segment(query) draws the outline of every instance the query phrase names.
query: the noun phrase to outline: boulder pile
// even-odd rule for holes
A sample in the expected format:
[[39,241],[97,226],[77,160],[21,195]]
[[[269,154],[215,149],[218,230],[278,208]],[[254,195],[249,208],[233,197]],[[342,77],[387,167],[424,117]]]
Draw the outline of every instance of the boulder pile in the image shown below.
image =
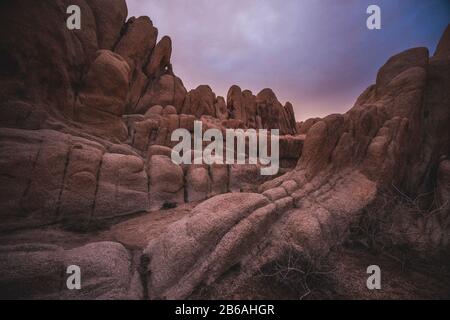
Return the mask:
[[[192,202],[200,203],[181,219],[169,225],[141,251],[132,251],[117,242],[94,242],[85,244],[55,245],[43,239],[38,243],[0,246],[0,298],[97,299],[160,299],[189,298],[201,288],[214,288],[219,292],[229,292],[279,258],[289,248],[308,256],[324,256],[347,239],[352,224],[358,222],[384,189],[393,186],[409,198],[425,194],[440,208],[432,215],[395,217],[393,227],[402,231],[402,240],[424,253],[448,249],[450,238],[450,147],[448,131],[450,98],[450,27],[446,29],[435,53],[430,55],[427,48],[413,48],[390,58],[378,73],[375,84],[367,88],[348,112],[296,123],[291,103],[281,104],[270,88],[256,94],[232,85],[226,98],[217,96],[207,84],[187,91],[171,64],[172,42],[168,36],[160,37],[149,17],[128,18],[126,0],[59,0],[51,1],[7,0],[0,4],[0,200],[0,232],[4,234],[55,226],[77,231],[89,231],[108,222]],[[171,132],[180,128],[193,132],[194,121],[202,121],[204,128],[280,129],[281,175],[269,179],[260,175],[258,165],[176,165],[171,160]],[[65,268],[73,264],[88,270],[84,278],[85,287],[80,293],[64,290]],[[68,30],[62,22],[66,19],[65,8],[72,4],[79,5],[83,13],[82,30]]]

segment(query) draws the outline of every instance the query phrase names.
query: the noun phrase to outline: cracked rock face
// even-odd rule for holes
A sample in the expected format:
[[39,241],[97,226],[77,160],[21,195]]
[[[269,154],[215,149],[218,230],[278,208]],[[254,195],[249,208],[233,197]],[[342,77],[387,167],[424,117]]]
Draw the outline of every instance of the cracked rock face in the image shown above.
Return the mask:
[[330,177],[319,177],[299,188],[295,180],[287,180],[279,187],[267,190],[263,194],[247,193],[230,194],[218,196],[204,202],[193,210],[189,216],[171,225],[165,234],[150,242],[144,253],[145,261],[149,261],[147,266],[149,299],[186,299],[200,286],[210,286],[222,275],[237,265],[242,272],[232,281],[236,283],[255,275],[265,265],[277,259],[288,245],[305,252],[313,252],[325,255],[332,248],[345,240],[350,221],[357,218],[359,211],[376,196],[376,184],[357,171],[343,175],[336,174]]
[[[243,203],[240,194],[215,197],[202,203],[186,218],[170,227],[166,233],[150,243],[144,252],[147,263],[149,298],[178,299],[187,298],[200,288],[211,286],[230,271],[237,268],[240,272],[228,277],[227,288],[253,276],[262,268],[280,258],[287,248],[293,248],[307,256],[312,254],[325,256],[331,248],[338,245],[346,239],[350,225],[360,217],[362,210],[374,201],[380,188],[392,184],[403,190],[420,190],[426,188],[430,168],[439,168],[439,182],[439,196],[449,202],[446,193],[447,160],[442,161],[449,153],[448,137],[434,136],[435,130],[428,131],[430,123],[426,118],[442,112],[449,104],[448,97],[441,96],[438,104],[430,92],[442,92],[436,88],[450,83],[445,74],[447,68],[436,69],[435,64],[444,64],[438,54],[430,59],[425,48],[415,48],[392,57],[380,70],[375,85],[366,90],[350,111],[343,115],[332,115],[316,122],[308,130],[301,157],[295,169],[279,178],[268,182],[260,188],[261,194],[247,194]],[[437,248],[448,245],[450,230],[447,223],[432,223],[436,228],[420,230],[427,248]],[[267,91],[259,95],[258,100],[267,105],[276,101],[271,92]],[[434,118],[433,125],[438,126],[449,121],[448,112],[444,118]],[[226,203],[236,204],[226,206],[231,211],[223,210],[211,217],[213,211]],[[444,210],[438,219],[443,222],[449,218],[448,210]],[[420,159],[425,153],[428,160],[426,164]],[[408,224],[414,225],[419,222],[409,220]],[[236,205],[240,214],[233,214]]]
[[[119,243],[107,242],[98,242],[68,250],[54,245],[40,244],[5,246],[0,246],[0,268],[2,272],[0,279],[0,297],[10,299],[50,299],[55,300],[62,299],[91,300],[98,299],[102,300],[117,299],[142,299],[142,289],[135,273],[131,269],[131,257],[128,251]],[[81,290],[68,290],[66,283],[66,269],[72,265],[78,266],[82,272],[83,284]]]
[[[215,287],[221,292],[229,291],[281,257],[288,247],[307,256],[324,256],[347,239],[351,224],[360,221],[364,210],[380,199],[380,190],[392,186],[412,196],[432,192],[443,209],[439,214],[422,219],[404,217],[394,219],[393,226],[420,233],[418,238],[401,239],[425,252],[448,248],[450,238],[449,209],[449,142],[448,138],[450,70],[450,32],[448,26],[435,53],[431,56],[426,48],[414,48],[393,56],[378,72],[376,83],[363,92],[349,112],[296,123],[292,104],[281,104],[270,88],[256,94],[233,85],[225,98],[217,96],[206,84],[188,92],[173,70],[171,61],[172,41],[167,35],[158,39],[158,31],[148,17],[127,18],[127,8],[124,0],[75,0],[84,12],[83,29],[71,32],[58,22],[66,16],[67,1],[8,0],[0,3],[0,61],[5,67],[0,76],[0,233],[56,226],[75,231],[91,231],[107,223],[152,211],[190,205],[181,219],[174,220],[145,246],[142,254],[115,242],[74,243],[67,246],[41,243],[0,246],[0,296],[7,298],[58,299],[162,299],[191,298],[199,289]],[[175,165],[170,158],[174,142],[170,139],[173,131],[181,128],[193,133],[195,121],[202,121],[204,128],[279,129],[281,174],[275,177],[262,177],[258,165]],[[89,270],[85,276],[88,286],[77,295],[64,289],[64,271],[69,263]]]

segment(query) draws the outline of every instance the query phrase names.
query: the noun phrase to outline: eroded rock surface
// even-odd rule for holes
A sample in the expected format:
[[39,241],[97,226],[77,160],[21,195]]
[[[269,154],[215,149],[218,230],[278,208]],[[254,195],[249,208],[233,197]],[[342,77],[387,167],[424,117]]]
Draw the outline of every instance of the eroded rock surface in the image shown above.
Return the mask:
[[[415,48],[392,57],[380,70],[376,83],[363,93],[350,111],[342,115],[332,115],[309,124],[307,129],[302,129],[306,136],[301,158],[294,170],[261,186],[260,192],[246,195],[248,199],[241,201],[242,194],[218,196],[204,202],[194,210],[190,216],[170,226],[166,234],[151,242],[145,251],[148,274],[148,289],[151,298],[183,299],[192,295],[200,288],[216,286],[216,290],[233,290],[239,283],[256,275],[258,271],[281,258],[285,251],[293,248],[304,256],[326,256],[332,247],[339,246],[346,238],[351,224],[361,218],[363,210],[377,199],[381,188],[392,185],[411,194],[430,189],[430,170],[439,171],[439,196],[446,199],[447,161],[441,161],[449,155],[448,138],[439,137],[429,124],[439,127],[448,121],[448,111],[443,118],[434,117],[449,106],[448,98],[440,95],[442,86],[449,85],[444,61],[441,54],[429,59],[426,48]],[[401,226],[409,225],[408,234],[419,234],[420,238],[401,239],[418,250],[430,251],[448,246],[449,229],[447,223],[438,223],[449,219],[448,209],[425,219],[403,216]],[[267,90],[257,95],[257,102],[264,113],[270,111],[275,118],[274,110],[266,107],[277,103],[273,94]],[[242,206],[238,221],[225,219],[222,212],[232,219],[234,215],[225,209],[211,218],[211,211],[222,205],[232,211],[235,206]],[[242,106],[234,101],[234,113],[242,113]],[[235,101],[239,91],[236,87],[230,98]],[[430,226],[422,229],[411,229],[419,224]],[[435,97],[431,93],[439,94],[439,103]],[[441,44],[438,48],[447,48]]]
[[[87,300],[94,299],[106,300],[113,299],[140,299],[144,296],[138,274],[132,271],[132,258],[130,254],[121,244],[112,242],[98,242],[67,250],[58,246],[45,244],[31,244],[4,246],[0,246],[0,268],[2,272],[0,279],[0,297],[10,299],[50,299],[54,300],[63,299]],[[73,265],[78,266],[82,272],[82,285],[80,290],[69,290],[66,283],[67,279],[66,274],[67,268]]]
[[[56,224],[74,230],[90,230],[117,219],[192,202],[202,202],[151,240],[142,256],[133,254],[118,243],[94,243],[74,248],[64,248],[46,243],[0,247],[0,295],[5,298],[92,299],[121,298],[190,298],[200,289],[216,287],[218,293],[232,290],[281,257],[286,250],[293,248],[304,256],[324,256],[347,239],[351,225],[360,221],[368,208],[380,199],[382,189],[393,186],[409,197],[425,194],[436,195],[440,212],[428,217],[389,215],[395,228],[418,237],[400,237],[399,241],[425,253],[448,249],[450,229],[448,207],[448,165],[450,154],[447,127],[449,122],[450,50],[449,27],[444,33],[435,54],[431,56],[426,48],[413,48],[392,57],[379,71],[375,83],[366,90],[347,113],[296,123],[292,104],[281,104],[272,89],[265,89],[256,94],[232,85],[226,98],[216,96],[211,86],[203,85],[188,92],[183,83],[174,73],[171,61],[172,41],[168,36],[158,37],[158,31],[148,17],[128,18],[125,1],[74,1],[83,11],[83,29],[71,32],[64,27],[66,1],[9,0],[0,3],[0,60],[3,67],[0,74],[0,230],[4,233]],[[170,160],[172,131],[181,128],[193,133],[195,120],[202,121],[204,128],[279,129],[282,175],[269,179],[260,176],[259,165],[176,165]],[[63,272],[69,262],[89,270],[85,277],[88,285],[80,294],[65,291]]]

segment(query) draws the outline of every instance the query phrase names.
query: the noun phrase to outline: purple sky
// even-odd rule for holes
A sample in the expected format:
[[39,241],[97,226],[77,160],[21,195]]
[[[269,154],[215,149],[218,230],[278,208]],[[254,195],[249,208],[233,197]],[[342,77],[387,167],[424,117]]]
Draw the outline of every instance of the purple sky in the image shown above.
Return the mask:
[[[268,86],[273,89],[282,103],[289,101],[293,103],[298,120],[347,111],[366,87],[374,82],[377,71],[389,57],[410,47],[425,46],[433,52],[443,31],[450,20],[450,0],[320,0],[127,0],[130,16],[148,15],[159,30],[159,38],[167,34],[173,39],[173,53],[172,60],[175,72],[183,81],[188,90],[203,84],[209,84],[217,95],[225,96],[230,86],[236,84],[255,93]],[[381,6],[382,20],[382,30],[369,31],[366,27],[366,9],[371,3]]]

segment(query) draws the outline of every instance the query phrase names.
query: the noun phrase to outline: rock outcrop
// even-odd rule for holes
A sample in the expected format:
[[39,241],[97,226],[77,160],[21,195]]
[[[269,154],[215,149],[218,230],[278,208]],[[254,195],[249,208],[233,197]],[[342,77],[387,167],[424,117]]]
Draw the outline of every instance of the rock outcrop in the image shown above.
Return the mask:
[[229,91],[227,97],[227,105],[230,118],[241,121],[247,128],[268,129],[279,129],[281,135],[293,135],[297,133],[295,118],[292,104],[288,103],[283,107],[271,89],[264,89],[256,96],[249,90],[242,91],[240,87],[236,86],[232,86]]
[[[99,242],[67,250],[55,245],[41,244],[32,244],[5,246],[0,246],[0,269],[2,273],[0,277],[0,298],[5,299],[14,299],[65,300],[69,299],[80,300],[86,300],[139,299],[143,299],[143,290],[138,273],[131,272],[132,256],[120,243],[106,242]],[[69,290],[66,284],[66,271],[69,266],[76,266],[80,268],[83,284],[79,290]]]
[[[128,137],[121,117],[125,114],[144,114],[155,105],[173,105],[179,114],[195,115],[198,120],[203,116],[212,116],[224,121],[221,125],[235,127],[237,121],[242,123],[242,127],[255,128],[280,129],[281,134],[295,134],[294,116],[289,103],[283,108],[273,95],[271,103],[259,114],[254,97],[250,91],[244,91],[227,103],[222,97],[217,97],[209,86],[200,86],[188,93],[181,79],[174,74],[171,62],[172,42],[169,36],[163,36],[157,43],[158,31],[148,17],[131,18],[125,23],[127,8],[124,0],[109,2],[80,0],[73,4],[79,5],[83,13],[83,29],[70,31],[58,21],[65,21],[67,1],[59,0],[53,4],[30,4],[29,0],[12,1],[8,0],[2,6],[1,47],[0,56],[4,67],[0,78],[2,85],[0,97],[11,106],[5,113],[12,119],[23,118],[23,113],[37,113],[32,117],[26,118],[22,126],[28,127],[51,128],[65,126],[92,134],[114,142],[124,142]],[[10,104],[21,102],[20,108]],[[8,125],[16,127],[9,120]],[[52,33],[45,32],[50,28]]]
[[[449,47],[442,44],[448,37],[444,36],[436,55],[430,58],[425,48],[410,49],[392,58],[380,69],[376,83],[365,91],[350,111],[343,115],[332,115],[318,121],[308,129],[302,155],[295,170],[264,184],[260,189],[261,194],[234,194],[216,197],[206,201],[192,211],[192,215],[170,226],[165,234],[150,243],[145,252],[148,273],[147,284],[150,298],[189,298],[198,288],[213,287],[219,292],[231,290],[281,257],[289,248],[293,248],[304,257],[323,256],[346,239],[351,224],[361,218],[364,209],[376,200],[382,188],[392,185],[412,196],[435,187],[437,182],[431,180],[439,169],[438,196],[446,198],[446,162],[441,160],[449,156],[448,135],[439,137],[429,125],[441,128],[448,120],[448,96],[442,94],[449,85],[448,72],[449,58],[439,49]],[[436,249],[448,248],[450,233],[448,226],[449,212],[448,206],[425,218],[406,216],[402,219],[403,234],[420,234],[420,239],[409,238],[408,244],[429,254]],[[257,99],[263,107],[274,103],[274,96],[266,90]],[[428,227],[416,229],[418,224]]]
[[183,107],[179,111],[179,113],[186,114],[191,114],[196,116],[196,118],[200,118],[205,115],[208,116],[216,117],[216,110],[215,106],[216,102],[216,95],[209,86],[205,85],[201,85],[187,94]]
[[[142,71],[150,57],[150,53],[155,49],[158,34],[158,30],[153,25],[152,21],[147,17],[133,18],[135,17],[129,19],[124,27],[123,34],[114,49],[116,53],[126,59],[131,69],[137,71],[137,72]],[[152,75],[155,73],[149,73]]]
[[121,118],[125,111],[128,88],[131,77],[131,71],[128,63],[119,55],[107,50],[99,50],[97,55],[83,81],[83,86],[80,90],[74,111],[74,117],[78,122],[88,124],[87,130],[97,135],[109,135],[112,139],[115,138],[119,141],[126,141],[128,133],[124,124]]
[[[398,240],[425,254],[447,249],[450,241],[449,211],[449,139],[447,134],[450,78],[450,30],[448,26],[434,55],[430,56],[426,48],[414,48],[392,57],[379,71],[375,83],[366,90],[347,113],[296,123],[292,104],[280,104],[272,89],[265,89],[256,94],[232,85],[226,98],[218,97],[208,85],[202,85],[188,92],[173,70],[171,61],[172,41],[166,35],[157,42],[158,31],[147,17],[127,19],[125,0],[99,0],[53,1],[7,0],[0,4],[0,208],[0,232],[8,232],[54,225],[77,231],[89,231],[119,219],[160,209],[173,208],[186,202],[201,202],[193,210],[150,241],[143,254],[133,254],[118,243],[95,243],[66,247],[44,244],[0,246],[0,296],[5,298],[88,299],[190,298],[201,288],[215,288],[217,292],[231,291],[280,258],[286,250],[293,248],[303,256],[324,256],[347,239],[351,225],[362,220],[365,212],[379,200],[382,190],[393,186],[409,199],[425,193],[429,205],[436,197],[438,213],[422,217],[388,214],[383,218],[404,234],[420,234],[416,237],[402,237]],[[171,162],[172,132],[180,127],[193,133],[195,120],[201,120],[204,128],[280,129],[281,175],[269,179],[260,175],[260,165],[178,165]],[[65,291],[63,273],[68,264],[88,269],[86,289],[76,293]],[[83,12],[83,29],[70,31],[60,22],[66,19],[65,8],[70,4],[78,4]]]
[[265,129],[276,128],[277,126],[280,130],[281,134],[296,134],[296,127],[295,120],[293,112],[293,106],[289,103],[284,106],[279,102],[274,92],[270,89],[264,89],[256,96],[256,100],[257,112],[261,120],[261,127]]

